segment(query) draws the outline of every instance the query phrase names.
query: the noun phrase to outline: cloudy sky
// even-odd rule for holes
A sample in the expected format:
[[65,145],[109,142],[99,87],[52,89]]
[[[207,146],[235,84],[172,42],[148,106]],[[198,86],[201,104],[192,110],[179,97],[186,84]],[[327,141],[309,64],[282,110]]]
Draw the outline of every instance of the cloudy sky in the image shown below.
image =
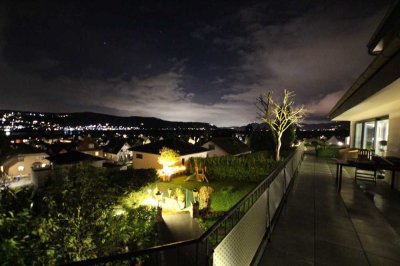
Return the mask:
[[279,98],[283,89],[295,91],[295,104],[304,104],[309,111],[307,122],[321,122],[338,99],[374,58],[367,53],[366,44],[384,15],[390,0],[319,1],[305,0],[259,1],[112,1],[7,1],[0,3],[0,109],[57,112],[91,111],[124,116],[152,116],[168,120],[209,122],[221,126],[244,125],[257,120],[256,99],[262,93],[273,91],[275,97]]

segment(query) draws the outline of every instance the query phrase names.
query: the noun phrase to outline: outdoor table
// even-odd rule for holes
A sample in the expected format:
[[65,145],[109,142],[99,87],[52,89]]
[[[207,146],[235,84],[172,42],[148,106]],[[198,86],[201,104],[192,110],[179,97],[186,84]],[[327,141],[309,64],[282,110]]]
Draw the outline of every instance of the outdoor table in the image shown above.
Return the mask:
[[396,171],[400,171],[400,166],[396,157],[391,157],[383,158],[385,157],[374,156],[373,160],[359,159],[342,160],[338,159],[336,161],[336,183],[339,194],[341,190],[342,180],[342,171],[344,166],[357,168],[365,170],[375,171],[380,170],[388,170],[392,172],[391,179],[391,188],[394,189],[394,183],[396,175],[395,176]]

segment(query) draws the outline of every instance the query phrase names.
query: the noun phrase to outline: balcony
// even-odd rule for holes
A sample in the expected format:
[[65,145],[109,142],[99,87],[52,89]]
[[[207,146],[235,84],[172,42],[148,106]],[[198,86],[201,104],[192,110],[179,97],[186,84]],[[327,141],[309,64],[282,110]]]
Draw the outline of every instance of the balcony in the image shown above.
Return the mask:
[[354,182],[354,169],[344,167],[342,192],[338,195],[335,183],[336,169],[335,163],[331,161],[317,158],[311,155],[306,155],[283,210],[275,228],[271,235],[271,240],[264,250],[258,265],[400,265],[400,193],[391,189],[389,185],[378,180],[377,184],[370,182]]

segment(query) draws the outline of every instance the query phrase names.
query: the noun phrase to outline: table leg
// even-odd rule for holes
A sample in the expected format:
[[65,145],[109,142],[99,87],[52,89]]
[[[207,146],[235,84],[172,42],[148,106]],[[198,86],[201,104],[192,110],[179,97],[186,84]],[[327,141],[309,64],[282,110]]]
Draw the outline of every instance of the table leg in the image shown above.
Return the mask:
[[342,179],[342,170],[343,166],[341,164],[339,167],[338,185],[338,193],[342,192],[341,191]]
[[394,189],[395,173],[396,173],[393,169],[392,172],[391,185],[391,189]]
[[338,185],[339,171],[339,164],[337,161],[336,170],[336,187]]

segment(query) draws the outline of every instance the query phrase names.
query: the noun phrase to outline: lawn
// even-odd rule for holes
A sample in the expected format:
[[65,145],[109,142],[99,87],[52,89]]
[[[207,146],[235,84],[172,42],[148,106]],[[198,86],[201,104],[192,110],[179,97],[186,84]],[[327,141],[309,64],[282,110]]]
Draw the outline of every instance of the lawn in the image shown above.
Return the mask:
[[257,183],[234,182],[232,181],[224,181],[201,182],[190,180],[185,182],[186,176],[173,177],[170,182],[162,182],[161,180],[151,184],[146,187],[142,189],[142,193],[146,194],[149,189],[153,190],[157,187],[164,195],[168,195],[168,189],[171,188],[173,192],[178,188],[184,188],[190,190],[196,189],[200,191],[200,187],[205,186],[211,186],[214,190],[211,203],[211,210],[214,212],[223,212],[227,211],[237,203],[241,199],[255,187]]

